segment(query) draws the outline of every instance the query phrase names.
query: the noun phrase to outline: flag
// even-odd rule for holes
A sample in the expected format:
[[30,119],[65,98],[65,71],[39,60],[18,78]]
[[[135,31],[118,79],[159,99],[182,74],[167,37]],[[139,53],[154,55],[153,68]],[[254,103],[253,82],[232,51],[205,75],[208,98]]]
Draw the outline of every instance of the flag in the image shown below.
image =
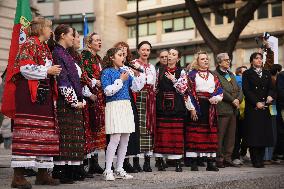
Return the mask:
[[14,118],[15,114],[15,96],[14,96],[16,88],[14,83],[12,79],[13,77],[13,73],[14,63],[19,49],[21,45],[22,44],[26,41],[27,35],[27,29],[32,19],[32,15],[30,7],[30,0],[17,0],[17,5],[13,29],[9,55],[7,69],[7,73],[4,88],[3,96],[2,101],[2,105],[1,110],[3,114],[11,118]]
[[83,34],[85,38],[88,34],[89,32],[88,24],[87,19],[87,18],[85,14],[83,14],[84,18],[84,23]]

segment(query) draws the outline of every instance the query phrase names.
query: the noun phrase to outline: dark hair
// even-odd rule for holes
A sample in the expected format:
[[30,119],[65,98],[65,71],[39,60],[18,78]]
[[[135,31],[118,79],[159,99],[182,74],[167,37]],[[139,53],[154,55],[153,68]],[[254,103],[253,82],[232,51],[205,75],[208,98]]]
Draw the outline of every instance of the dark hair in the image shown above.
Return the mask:
[[[77,63],[81,62],[81,57],[77,50],[72,46],[72,47],[67,48],[67,50],[72,57],[77,61]],[[72,27],[73,33],[73,35],[74,39],[76,36],[77,29],[76,31],[76,29]]]
[[70,29],[72,29],[71,26],[65,24],[62,24],[58,25],[55,29],[54,33],[55,41],[58,42],[61,38],[61,34],[65,34],[69,33]]
[[157,54],[159,57],[161,53],[166,51],[167,53],[168,51],[168,49],[161,49],[157,51]]
[[241,67],[237,67],[235,73],[236,75],[240,75],[242,72],[243,67],[244,68],[247,69],[247,67],[245,66],[239,66]]
[[150,42],[148,41],[143,41],[139,43],[137,47],[137,51],[138,50],[140,49],[142,45],[147,44],[151,47],[149,48],[152,49],[152,46]]
[[[176,50],[178,53],[178,58],[180,59],[182,55],[181,51],[179,49],[175,48],[170,48],[168,51],[172,50]],[[180,60],[176,63],[176,67],[181,67]]]
[[106,54],[103,59],[103,63],[104,69],[108,68],[113,67],[113,61],[112,59],[119,50],[122,50],[119,48],[113,48],[109,49],[106,53]]
[[263,55],[262,54],[258,52],[255,52],[251,54],[250,58],[250,62],[251,64],[253,62],[253,58],[254,59],[258,56],[256,55],[260,55],[263,59]]
[[279,72],[282,70],[282,66],[279,64],[273,64],[270,70],[271,75],[274,76]]
[[132,60],[132,56],[129,46],[126,42],[120,41],[122,42],[118,42],[113,46],[116,48],[120,47],[118,46],[126,47],[127,49],[127,54],[126,61],[129,62]]

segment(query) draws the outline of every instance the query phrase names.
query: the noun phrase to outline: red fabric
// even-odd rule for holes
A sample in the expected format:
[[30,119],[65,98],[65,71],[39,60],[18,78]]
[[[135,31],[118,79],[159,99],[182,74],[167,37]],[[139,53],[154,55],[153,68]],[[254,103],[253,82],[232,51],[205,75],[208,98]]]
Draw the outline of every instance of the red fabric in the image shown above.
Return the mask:
[[4,86],[3,96],[2,99],[2,103],[1,112],[5,115],[11,118],[15,118],[15,92],[16,88],[14,83],[12,80],[12,78],[14,74],[14,64],[19,47],[19,38],[20,34],[21,24],[17,24],[13,26],[12,38],[10,48],[8,63],[7,68],[6,82]]
[[146,99],[146,126],[149,132],[152,134],[154,133],[154,128],[156,124],[156,93],[155,93],[153,85],[150,85],[146,84],[143,89],[148,91]]
[[154,146],[154,153],[169,154],[173,154],[182,155],[184,152],[184,119],[182,118],[175,118],[161,117],[157,117],[157,123],[155,131]]
[[31,97],[31,100],[34,104],[36,101],[38,86],[38,81],[36,80],[28,80],[28,84]]

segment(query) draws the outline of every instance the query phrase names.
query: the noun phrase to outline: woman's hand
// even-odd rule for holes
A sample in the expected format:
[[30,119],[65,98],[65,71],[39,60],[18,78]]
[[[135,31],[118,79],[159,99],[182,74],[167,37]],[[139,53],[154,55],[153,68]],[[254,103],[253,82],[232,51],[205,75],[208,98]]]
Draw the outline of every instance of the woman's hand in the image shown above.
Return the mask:
[[267,104],[271,104],[273,100],[274,99],[270,96],[268,96],[266,102]]
[[51,66],[49,69],[48,67],[47,74],[52,75],[58,76],[60,73],[62,69],[61,67],[60,69],[60,65],[53,65],[55,66]]
[[214,105],[216,105],[218,102],[218,100],[217,100],[213,97],[209,99],[209,102]]
[[96,80],[96,85],[97,87],[101,87],[101,81],[100,80]]
[[170,80],[173,82],[176,80],[175,75],[176,74],[172,74],[169,72],[165,72],[165,76]]
[[265,107],[264,103],[262,102],[257,102],[256,106],[258,110],[259,109],[264,109]]
[[76,109],[80,109],[84,108],[84,106],[83,102],[78,102],[75,107]]
[[194,121],[197,121],[198,119],[198,118],[196,110],[190,110],[191,115],[191,119]]
[[97,96],[93,94],[89,97],[94,103],[97,99]]

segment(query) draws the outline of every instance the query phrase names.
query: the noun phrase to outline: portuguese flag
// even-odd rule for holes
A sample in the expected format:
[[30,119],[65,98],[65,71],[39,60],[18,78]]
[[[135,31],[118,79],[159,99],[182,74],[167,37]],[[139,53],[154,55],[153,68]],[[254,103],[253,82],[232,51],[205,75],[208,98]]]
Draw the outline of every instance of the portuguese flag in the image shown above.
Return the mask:
[[14,118],[15,114],[15,92],[16,88],[14,83],[12,79],[13,77],[14,70],[13,70],[16,57],[21,44],[22,44],[26,41],[27,35],[27,29],[32,19],[32,15],[30,7],[30,0],[17,0],[17,5],[14,23],[11,42],[9,55],[7,69],[7,73],[5,82],[3,95],[2,100],[2,105],[1,110],[3,114],[11,118]]

